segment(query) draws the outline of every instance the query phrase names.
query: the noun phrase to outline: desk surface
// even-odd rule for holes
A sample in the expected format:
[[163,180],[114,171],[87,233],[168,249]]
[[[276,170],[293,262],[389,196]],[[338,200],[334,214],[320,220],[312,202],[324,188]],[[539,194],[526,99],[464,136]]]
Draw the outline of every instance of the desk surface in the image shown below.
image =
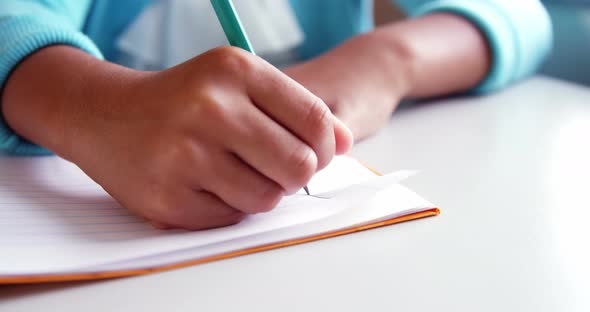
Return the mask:
[[376,136],[357,145],[352,154],[383,173],[405,168],[423,170],[406,184],[441,207],[441,216],[336,238],[153,275],[105,281],[49,285],[0,287],[0,311],[58,310],[63,311],[103,311],[113,307],[128,311],[237,311],[241,309],[261,311],[435,311],[590,311],[590,248],[587,241],[590,236],[590,205],[588,201],[590,169],[590,89],[542,77],[537,77],[503,92],[485,97],[441,100],[400,109],[386,128]]

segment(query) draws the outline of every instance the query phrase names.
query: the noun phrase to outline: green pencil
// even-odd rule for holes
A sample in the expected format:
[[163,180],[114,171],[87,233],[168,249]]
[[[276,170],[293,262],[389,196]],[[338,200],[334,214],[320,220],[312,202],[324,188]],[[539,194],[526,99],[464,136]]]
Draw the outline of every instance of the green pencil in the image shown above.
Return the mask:
[[211,0],[211,3],[230,45],[241,48],[255,55],[255,52],[241,23],[239,17],[231,0]]

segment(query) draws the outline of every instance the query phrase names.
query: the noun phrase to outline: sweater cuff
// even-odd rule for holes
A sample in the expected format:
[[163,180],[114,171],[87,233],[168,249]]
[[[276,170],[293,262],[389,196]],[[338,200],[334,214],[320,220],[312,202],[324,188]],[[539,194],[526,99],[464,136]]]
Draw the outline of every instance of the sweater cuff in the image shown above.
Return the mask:
[[[102,54],[93,42],[82,33],[71,28],[71,26],[52,23],[45,23],[36,18],[28,16],[0,17],[0,95],[11,72],[27,57],[38,50],[51,45],[69,45],[80,49],[102,60]],[[16,154],[41,155],[50,153],[49,151],[18,136],[6,123],[2,114],[0,114],[0,151]]]
[[491,68],[486,77],[471,91],[480,92],[489,92],[502,88],[535,72],[540,66],[551,50],[553,37],[550,18],[540,1],[517,1],[511,2],[507,5],[497,1],[447,0],[442,0],[429,3],[419,9],[415,15],[423,15],[436,12],[448,12],[462,16],[472,22],[483,34],[486,38],[492,55],[492,63]]

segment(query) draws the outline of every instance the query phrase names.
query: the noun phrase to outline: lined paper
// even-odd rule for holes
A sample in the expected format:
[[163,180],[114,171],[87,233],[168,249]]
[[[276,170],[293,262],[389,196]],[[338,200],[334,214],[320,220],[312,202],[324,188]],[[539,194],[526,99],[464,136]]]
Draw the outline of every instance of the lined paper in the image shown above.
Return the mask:
[[[348,157],[338,157],[309,183],[309,187],[316,196],[307,196],[301,193],[285,197],[272,212],[250,216],[237,225],[204,231],[192,232],[177,230],[165,231],[155,229],[142,219],[130,213],[119,205],[99,186],[74,165],[57,157],[27,158],[0,157],[0,260],[0,276],[25,274],[71,272],[76,271],[95,270],[100,267],[133,266],[149,261],[160,263],[184,256],[209,255],[225,248],[243,248],[261,240],[272,241],[280,236],[279,231],[311,224],[326,226],[341,226],[342,218],[333,217],[364,205],[381,190],[394,185],[409,173],[403,172],[378,178],[358,162]],[[432,206],[416,195],[402,188],[395,199],[398,203],[397,207],[386,211],[370,210],[372,219],[410,209],[420,209]],[[344,221],[350,225],[366,221],[369,216],[365,212]]]
[[39,245],[78,241],[96,241],[126,238],[124,234],[129,234],[129,237],[138,237],[156,233],[154,229],[143,221],[118,205],[110,196],[73,164],[57,157],[44,157],[22,158],[1,157],[0,162],[0,246],[30,246],[30,248]]

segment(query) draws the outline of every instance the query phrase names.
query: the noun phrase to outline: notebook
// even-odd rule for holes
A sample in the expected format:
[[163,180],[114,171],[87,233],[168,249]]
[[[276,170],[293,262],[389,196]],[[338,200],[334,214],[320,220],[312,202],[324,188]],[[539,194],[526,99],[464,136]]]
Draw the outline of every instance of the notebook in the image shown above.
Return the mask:
[[123,208],[75,165],[58,157],[18,157],[0,156],[0,284],[49,282],[108,278],[142,274],[198,264],[311,241],[429,216],[437,215],[439,211],[434,205],[399,183],[413,172],[402,171],[384,175],[378,175],[352,158],[344,156],[336,157],[329,166],[317,174],[308,185],[313,195],[309,196],[301,192],[284,198],[275,209],[269,212],[249,216],[239,224],[205,231],[159,230]]

